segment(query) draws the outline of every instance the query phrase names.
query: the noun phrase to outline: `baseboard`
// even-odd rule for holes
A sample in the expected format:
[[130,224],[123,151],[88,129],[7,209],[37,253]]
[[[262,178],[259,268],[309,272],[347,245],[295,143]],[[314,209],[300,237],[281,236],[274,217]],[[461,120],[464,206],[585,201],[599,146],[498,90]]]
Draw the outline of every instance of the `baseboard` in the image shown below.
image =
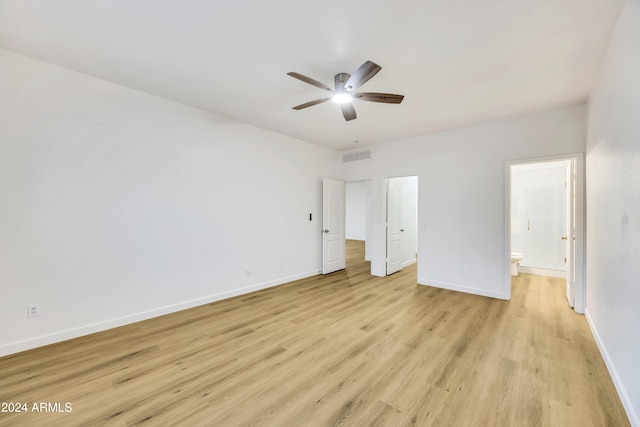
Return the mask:
[[523,266],[518,265],[518,272],[521,273],[537,275],[552,277],[562,278],[566,278],[566,271],[549,269],[540,268]]
[[450,283],[431,280],[424,278],[418,278],[418,285],[431,286],[449,290],[461,292],[475,295],[506,300],[510,299],[509,295],[508,295],[503,292],[499,292],[457,284]]
[[416,263],[416,258],[413,258],[407,261],[404,261],[402,264],[402,268],[403,268]]
[[0,357],[68,340],[103,331],[172,313],[245,294],[321,274],[319,270],[312,271],[273,280],[211,295],[145,311],[103,321],[81,326],[6,344],[0,346]]
[[372,270],[371,273],[371,275],[379,277],[385,277],[386,275],[386,271],[382,270]]
[[633,403],[629,397],[614,364],[601,338],[590,314],[588,308],[585,311],[585,316],[593,336],[614,384],[630,422],[633,427],[640,427],[640,418],[633,405]]

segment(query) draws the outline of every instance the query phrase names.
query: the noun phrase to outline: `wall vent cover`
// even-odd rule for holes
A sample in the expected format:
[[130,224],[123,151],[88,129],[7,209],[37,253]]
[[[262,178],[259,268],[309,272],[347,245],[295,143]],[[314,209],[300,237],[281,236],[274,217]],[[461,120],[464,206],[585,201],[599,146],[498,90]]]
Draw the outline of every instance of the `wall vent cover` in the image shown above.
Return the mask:
[[343,163],[358,161],[369,160],[371,159],[371,153],[370,149],[365,151],[353,152],[344,154],[343,157]]

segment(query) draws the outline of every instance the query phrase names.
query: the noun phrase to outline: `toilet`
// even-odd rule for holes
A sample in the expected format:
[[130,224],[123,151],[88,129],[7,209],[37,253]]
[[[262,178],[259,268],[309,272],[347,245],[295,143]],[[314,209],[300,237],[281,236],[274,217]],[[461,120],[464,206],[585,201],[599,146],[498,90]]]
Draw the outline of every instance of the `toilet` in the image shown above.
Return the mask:
[[511,276],[518,276],[518,271],[517,266],[519,262],[523,260],[523,254],[521,253],[515,252],[511,252]]

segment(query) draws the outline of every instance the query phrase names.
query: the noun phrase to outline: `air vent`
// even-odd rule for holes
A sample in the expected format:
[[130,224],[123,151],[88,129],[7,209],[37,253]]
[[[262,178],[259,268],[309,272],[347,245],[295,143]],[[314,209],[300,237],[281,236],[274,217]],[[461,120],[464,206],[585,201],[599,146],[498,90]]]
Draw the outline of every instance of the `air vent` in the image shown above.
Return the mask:
[[368,160],[372,159],[371,158],[371,153],[370,149],[365,151],[355,152],[348,153],[343,155],[343,163],[359,161]]

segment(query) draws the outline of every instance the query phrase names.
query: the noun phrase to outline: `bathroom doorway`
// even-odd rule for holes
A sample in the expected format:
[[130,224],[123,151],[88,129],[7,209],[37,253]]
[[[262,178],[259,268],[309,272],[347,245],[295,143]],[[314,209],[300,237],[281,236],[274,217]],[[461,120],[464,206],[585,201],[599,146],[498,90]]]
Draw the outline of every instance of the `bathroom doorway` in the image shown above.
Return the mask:
[[568,304],[580,313],[584,313],[584,275],[583,186],[583,158],[581,154],[561,157],[525,160],[507,163],[507,224],[509,283],[512,276],[520,273],[564,278],[566,283],[565,290]]

